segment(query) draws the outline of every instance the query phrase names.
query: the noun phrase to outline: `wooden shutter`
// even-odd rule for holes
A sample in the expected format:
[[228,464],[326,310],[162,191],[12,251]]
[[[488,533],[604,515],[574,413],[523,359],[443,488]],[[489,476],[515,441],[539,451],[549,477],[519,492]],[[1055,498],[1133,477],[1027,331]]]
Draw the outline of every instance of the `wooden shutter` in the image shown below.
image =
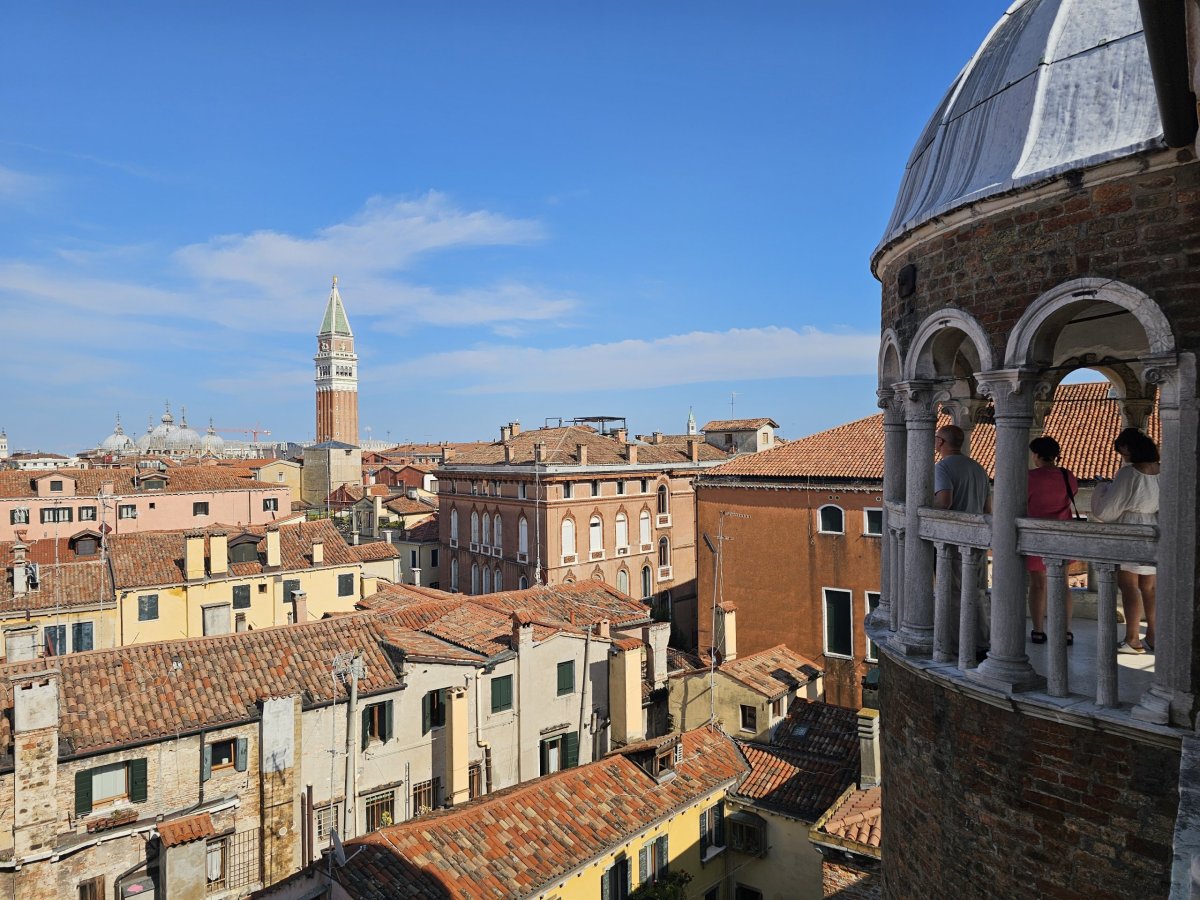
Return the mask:
[[431,730],[432,724],[432,704],[431,693],[427,693],[422,700],[422,735],[426,734]]
[[75,809],[76,815],[89,815],[92,811],[92,770],[88,769],[76,772],[75,787]]
[[368,747],[371,735],[369,729],[371,718],[371,706],[364,706],[361,713],[361,727],[360,732],[361,749],[364,750]]
[[715,818],[714,827],[714,843],[718,846],[725,846],[724,832],[723,801],[719,801],[713,809],[713,814]]
[[612,876],[614,869],[610,868],[603,873],[601,881],[601,900],[611,900],[611,884]]
[[708,811],[705,810],[700,813],[699,820],[700,848],[702,856],[705,852],[709,844],[708,837]]
[[236,739],[235,754],[235,770],[241,772],[246,771],[248,766],[248,739],[244,737],[240,737]]
[[656,873],[656,877],[661,878],[665,877],[668,871],[669,862],[668,841],[668,836],[664,834],[657,839],[657,844],[658,868]]
[[390,699],[385,702],[381,726],[383,731],[382,738],[384,742],[390,741],[394,735],[394,701]]
[[129,794],[131,802],[138,803],[145,802],[147,798],[147,762],[145,758],[131,760],[127,763],[128,769]]
[[212,758],[212,744],[207,744],[202,746],[201,751],[201,779],[204,783],[211,778]]
[[647,844],[640,849],[639,854],[639,883],[644,884],[650,877],[650,852],[651,845]]
[[565,736],[565,742],[563,768],[571,768],[578,765],[579,738],[578,732],[568,732]]

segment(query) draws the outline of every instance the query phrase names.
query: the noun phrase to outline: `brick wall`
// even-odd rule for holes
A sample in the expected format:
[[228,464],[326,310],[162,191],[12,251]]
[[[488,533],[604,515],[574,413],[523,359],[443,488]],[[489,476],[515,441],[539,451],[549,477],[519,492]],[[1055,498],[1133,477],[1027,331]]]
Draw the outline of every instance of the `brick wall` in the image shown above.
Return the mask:
[[826,858],[822,864],[823,897],[841,900],[879,900],[882,894],[882,884],[877,861],[867,865],[862,865],[849,861],[836,861]]
[[1180,756],[1178,747],[1168,749],[1119,736],[1047,721],[977,702],[884,658],[881,707],[888,711],[883,736],[883,787],[886,809],[883,824],[885,897],[894,898],[1078,897],[1087,899],[1168,896]]

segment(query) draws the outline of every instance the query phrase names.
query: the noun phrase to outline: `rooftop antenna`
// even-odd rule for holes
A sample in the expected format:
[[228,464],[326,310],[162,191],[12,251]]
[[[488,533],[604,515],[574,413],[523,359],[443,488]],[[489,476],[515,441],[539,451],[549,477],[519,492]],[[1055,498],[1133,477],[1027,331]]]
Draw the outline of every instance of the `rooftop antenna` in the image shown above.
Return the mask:
[[739,393],[731,391],[730,396],[730,415],[731,419],[735,418],[734,413],[735,398]]
[[703,540],[714,557],[713,595],[710,625],[710,645],[709,649],[710,663],[710,724],[715,722],[715,699],[716,637],[717,607],[719,599],[723,599],[723,545],[734,538],[724,534],[724,522],[727,517],[749,520],[751,515],[721,509],[718,515],[718,533],[715,541],[706,533],[702,534]]

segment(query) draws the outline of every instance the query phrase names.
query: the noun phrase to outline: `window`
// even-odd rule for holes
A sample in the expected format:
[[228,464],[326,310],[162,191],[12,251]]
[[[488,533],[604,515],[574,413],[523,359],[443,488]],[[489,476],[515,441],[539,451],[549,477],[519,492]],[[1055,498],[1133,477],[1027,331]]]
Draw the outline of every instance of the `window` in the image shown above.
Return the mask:
[[64,523],[73,521],[73,510],[68,507],[48,507],[42,509],[40,515],[41,523]]
[[853,653],[852,626],[852,592],[845,590],[824,588],[825,644],[824,652],[828,655],[851,657]]
[[105,900],[105,876],[99,875],[78,884],[78,900]]
[[561,696],[574,693],[575,689],[575,662],[572,660],[557,663],[557,695]]
[[193,502],[192,506],[193,508],[193,517],[204,516],[209,516],[209,504],[206,500],[201,502]]
[[457,558],[452,558],[450,565],[450,587],[452,591],[457,591],[459,588],[459,562]]
[[458,513],[457,509],[452,509],[450,516],[450,536],[451,540],[457,541],[459,536],[458,519]]
[[471,516],[470,539],[472,543],[479,543],[479,517],[477,511],[472,511]]
[[487,594],[492,592],[491,584],[491,569],[485,565],[482,572],[482,593]]
[[647,545],[651,543],[651,513],[647,510],[643,510],[639,517],[639,540],[642,545]]
[[471,570],[471,594],[476,595],[480,593],[479,568],[478,563],[472,563]]
[[204,636],[227,634],[231,631],[231,620],[230,605],[202,606],[203,632]]
[[704,895],[703,900],[720,900],[720,885],[719,883],[707,891]]
[[[880,593],[868,591],[866,594],[866,612],[868,617],[875,611],[879,604],[880,600]],[[878,661],[878,653],[877,646],[874,641],[868,637],[866,659],[869,661]]]
[[525,517],[521,516],[518,522],[518,553],[528,555],[528,523]]
[[512,689],[513,679],[512,675],[491,677],[491,712],[494,713],[511,710],[513,705],[513,698]]
[[426,812],[431,811],[442,804],[442,783],[440,777],[436,777],[431,780],[418,783],[414,785],[412,803],[414,816],[418,816]]
[[468,770],[469,792],[469,800],[483,795],[484,791],[482,763],[474,763],[469,765]]
[[757,710],[755,706],[751,705],[740,705],[740,726],[741,730],[751,732],[757,732]]
[[666,835],[662,835],[644,845],[639,852],[639,871],[641,884],[654,883],[663,878],[668,873],[668,839]]
[[394,822],[395,808],[395,797],[393,789],[366,796],[365,801],[365,822],[367,831],[371,832],[390,825]]
[[883,532],[883,509],[864,509],[864,534],[872,536],[881,536]]
[[155,478],[153,479],[148,479],[142,482],[141,485],[145,490],[161,490],[165,488],[166,482],[160,478]]
[[660,567],[665,567],[670,566],[670,547],[668,538],[664,536],[659,540],[658,551],[658,563]]
[[618,480],[616,483],[616,495],[625,495],[625,480]]
[[228,549],[229,558],[229,562],[233,563],[252,562],[258,562],[259,558],[256,539],[251,539],[230,545]]
[[147,796],[147,762],[145,757],[123,762],[77,771],[75,778],[75,815],[89,815],[95,807],[127,798],[131,803],[145,803]]
[[491,519],[489,514],[485,512],[482,518],[482,542],[484,546],[488,546],[491,539]]
[[501,495],[501,491],[500,482],[497,480],[492,480],[491,485],[492,495],[498,497]]
[[840,507],[833,505],[824,505],[819,510],[819,533],[844,534],[844,512]]
[[365,750],[372,740],[386,743],[394,736],[394,700],[386,701],[368,704],[362,709],[361,738],[361,747]]
[[66,625],[46,625],[44,629],[45,651],[48,655],[62,655],[68,652],[66,644]]
[[624,594],[629,594],[629,574],[627,570],[623,568],[617,572],[617,589]]
[[283,601],[290,602],[294,600],[293,594],[301,590],[301,583],[300,579],[286,579],[282,581]]
[[159,616],[158,603],[158,594],[150,594],[138,596],[138,621],[148,621],[157,620]]
[[666,484],[659,486],[657,493],[657,510],[659,515],[665,515],[669,513],[669,496]]
[[593,497],[597,497],[601,496],[601,484],[599,480],[593,480],[591,483],[591,493]]
[[342,803],[315,808],[315,821],[316,841],[318,845],[327,844],[330,839],[330,830],[338,829],[342,816]]
[[518,499],[527,499],[527,484],[521,481],[518,485]]
[[642,599],[648,602],[653,593],[653,578],[651,569],[648,565],[643,567],[641,572],[642,588]]
[[214,771],[233,770],[240,772],[246,771],[248,766],[248,739],[243,737],[236,737],[213,741],[202,748],[201,763],[201,781],[208,781]]
[[615,520],[616,548],[621,549],[628,547],[628,520],[625,512],[619,512]]
[[648,492],[649,488],[649,484],[648,479],[642,478],[644,479],[640,479],[640,490],[643,494]]
[[528,578],[524,575],[520,576],[518,586],[520,590],[525,590],[528,588],[529,584]]
[[52,492],[63,492],[63,480],[51,480],[49,483],[49,490]]
[[589,550],[593,553],[603,551],[603,529],[602,522],[599,516],[592,516],[589,523]]
[[574,519],[564,518],[561,524],[561,544],[563,556],[570,556],[576,554],[575,527]]
[[262,502],[262,508],[264,512],[273,512],[278,511],[279,505],[278,498],[271,497],[269,498],[264,498]]
[[135,504],[123,504],[118,507],[118,517],[121,519],[132,519],[137,518],[137,509]]
[[436,570],[439,565],[439,551],[437,547],[430,548],[430,568]]
[[739,813],[730,817],[730,844],[734,850],[754,856],[763,856],[766,850],[765,833],[765,822],[752,814]]
[[355,591],[355,577],[353,573],[347,573],[338,575],[338,597],[354,596]]
[[71,625],[72,635],[72,652],[84,652],[94,649],[94,626],[92,621],[85,622],[77,622]]
[[724,827],[723,804],[719,802],[716,805],[705,811],[701,812],[699,821],[700,843],[701,856],[702,860],[710,858],[717,851],[724,848]]
[[772,718],[777,719],[784,715],[785,707],[785,697],[780,697],[772,701],[772,707],[771,712]]
[[83,537],[76,540],[74,544],[74,551],[77,556],[88,556],[95,555],[98,551],[99,547],[99,543],[97,539],[92,537]]
[[578,765],[578,732],[569,732],[540,742],[540,774],[545,775]]
[[413,548],[410,552],[410,568],[414,569],[419,567],[419,551]]
[[601,884],[601,900],[627,900],[632,890],[632,872],[629,859],[622,855],[617,858],[613,865],[603,873]]
[[232,606],[236,609],[242,609],[249,608],[251,603],[251,596],[250,585],[234,585],[232,591]]
[[80,521],[97,521],[97,506],[81,506],[78,510]]
[[573,483],[568,482],[563,484],[563,497],[566,499],[571,499],[573,496]]
[[498,593],[503,590],[502,580],[503,582],[502,570],[498,567],[494,571],[493,590]]
[[227,886],[227,840],[223,837],[207,841],[206,849],[206,893],[213,893],[225,890]]
[[502,519],[500,513],[496,513],[493,522],[493,533],[492,546],[497,550],[502,550]]
[[433,728],[445,726],[445,715],[446,689],[440,689],[426,693],[422,700],[422,734],[426,734]]
[[30,518],[30,511],[28,507],[17,507],[10,510],[10,524],[29,524]]

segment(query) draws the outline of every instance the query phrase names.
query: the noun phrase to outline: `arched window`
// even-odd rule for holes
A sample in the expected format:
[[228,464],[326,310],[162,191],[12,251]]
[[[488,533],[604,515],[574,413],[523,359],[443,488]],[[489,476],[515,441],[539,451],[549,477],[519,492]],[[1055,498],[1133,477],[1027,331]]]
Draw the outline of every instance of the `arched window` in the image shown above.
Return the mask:
[[524,590],[528,588],[529,584],[528,579],[525,575],[520,576],[518,586],[520,590]]
[[576,551],[575,526],[573,519],[569,518],[564,518],[561,524],[561,539],[562,555],[567,556],[574,555]]
[[617,589],[623,593],[628,594],[629,592],[629,574],[627,570],[623,568],[617,572]]
[[829,504],[821,507],[819,511],[819,533],[844,534],[844,511],[836,505]]
[[499,592],[503,590],[503,581],[502,570],[498,567],[494,571],[493,588],[495,592]]
[[458,513],[456,508],[451,510],[450,521],[450,537],[453,541],[458,539]]
[[592,516],[589,523],[589,548],[590,552],[603,551],[603,529],[602,522],[599,516]]
[[649,601],[653,592],[653,580],[651,567],[647,565],[643,567],[641,572],[642,588],[642,599]]
[[491,519],[489,514],[485,512],[482,518],[482,544],[485,546],[489,545],[491,538]]
[[456,559],[451,559],[450,572],[450,586],[452,591],[457,591],[459,587],[459,561]]
[[479,519],[477,511],[472,511],[471,516],[471,530],[470,539],[472,543],[478,543],[479,539]]
[[624,512],[619,512],[616,517],[615,523],[616,531],[616,548],[628,548],[628,522],[627,517]]
[[669,494],[667,486],[664,484],[659,486],[657,493],[657,510],[659,515],[665,515],[669,513]]
[[499,511],[495,516],[493,522],[493,537],[492,546],[498,550],[502,549],[502,519]]
[[518,525],[518,552],[522,554],[528,554],[528,522],[523,515],[519,520]]
[[491,584],[491,569],[485,566],[482,573],[482,593],[487,594],[492,592]]
[[658,558],[660,567],[665,567],[670,566],[670,547],[668,538],[664,535],[660,540],[658,546]]
[[639,539],[641,544],[645,545],[651,543],[651,513],[647,510],[642,510],[639,519]]
[[471,594],[475,595],[479,593],[479,567],[477,563],[472,563],[471,572]]

